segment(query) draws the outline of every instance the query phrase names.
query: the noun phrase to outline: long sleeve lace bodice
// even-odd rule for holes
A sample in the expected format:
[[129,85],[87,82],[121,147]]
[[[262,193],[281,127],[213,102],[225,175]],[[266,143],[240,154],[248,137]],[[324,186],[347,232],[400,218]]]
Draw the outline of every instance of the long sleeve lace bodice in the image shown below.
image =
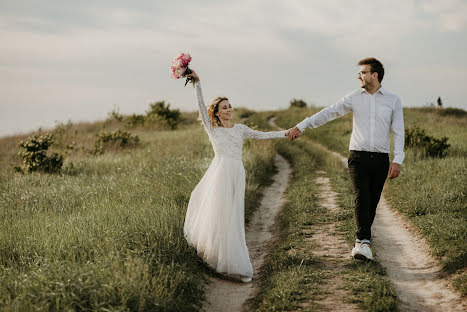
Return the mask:
[[244,139],[262,139],[285,138],[286,131],[275,131],[265,132],[254,130],[243,124],[235,124],[232,128],[216,127],[212,126],[204,101],[201,88],[199,81],[195,86],[198,105],[202,122],[205,129],[208,134],[216,156],[225,156],[240,160],[242,159],[242,148]]
[[209,115],[206,107],[204,103],[204,100],[200,84],[200,82],[197,82],[195,86],[196,92],[197,101],[201,120],[205,129],[209,136],[210,134],[211,136],[212,128],[212,127]]

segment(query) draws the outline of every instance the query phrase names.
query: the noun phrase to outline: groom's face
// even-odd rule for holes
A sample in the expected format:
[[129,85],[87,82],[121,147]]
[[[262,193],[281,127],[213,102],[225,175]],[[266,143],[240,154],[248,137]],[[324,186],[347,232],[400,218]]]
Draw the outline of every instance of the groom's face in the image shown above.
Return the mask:
[[365,90],[370,90],[374,87],[377,80],[377,74],[371,72],[371,65],[361,65],[360,68],[358,75],[358,78],[360,82],[362,88],[367,89]]

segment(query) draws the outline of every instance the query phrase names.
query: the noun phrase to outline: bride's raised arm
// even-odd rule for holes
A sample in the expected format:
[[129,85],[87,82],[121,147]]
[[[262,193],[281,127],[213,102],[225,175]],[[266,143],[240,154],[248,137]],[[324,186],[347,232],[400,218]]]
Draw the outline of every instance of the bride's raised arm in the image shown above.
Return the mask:
[[192,77],[195,81],[195,85],[196,95],[200,116],[203,124],[209,135],[212,131],[212,127],[209,115],[206,107],[204,103],[204,100],[200,83],[200,80],[198,76],[194,71],[193,69],[191,74],[187,75],[187,77]]
[[240,125],[242,128],[243,138],[246,139],[267,139],[282,138],[286,138],[286,132],[285,130],[281,131],[270,131],[266,132],[255,130],[252,129],[245,125],[241,124]]
[[204,126],[207,132],[210,133],[212,129],[212,127],[209,115],[206,106],[205,106],[201,88],[199,80],[198,80],[195,85],[196,93],[197,100],[201,119]]

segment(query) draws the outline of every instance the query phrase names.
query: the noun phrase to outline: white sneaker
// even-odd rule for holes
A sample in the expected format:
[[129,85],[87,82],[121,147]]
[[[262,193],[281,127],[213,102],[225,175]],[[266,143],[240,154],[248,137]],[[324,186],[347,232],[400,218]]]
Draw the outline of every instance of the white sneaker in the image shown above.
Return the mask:
[[369,243],[366,243],[356,242],[351,254],[353,258],[364,261],[369,261],[373,260],[373,257],[372,252],[369,246]]
[[241,282],[246,283],[248,283],[252,281],[252,278],[251,277],[243,276],[240,278]]

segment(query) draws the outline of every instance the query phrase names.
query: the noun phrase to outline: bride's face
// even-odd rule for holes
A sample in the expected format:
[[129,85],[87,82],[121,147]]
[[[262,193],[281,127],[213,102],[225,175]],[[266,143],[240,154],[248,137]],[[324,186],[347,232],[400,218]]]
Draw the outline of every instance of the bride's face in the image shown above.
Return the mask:
[[217,116],[222,120],[230,120],[232,116],[232,107],[228,100],[223,100],[223,101],[219,103]]

